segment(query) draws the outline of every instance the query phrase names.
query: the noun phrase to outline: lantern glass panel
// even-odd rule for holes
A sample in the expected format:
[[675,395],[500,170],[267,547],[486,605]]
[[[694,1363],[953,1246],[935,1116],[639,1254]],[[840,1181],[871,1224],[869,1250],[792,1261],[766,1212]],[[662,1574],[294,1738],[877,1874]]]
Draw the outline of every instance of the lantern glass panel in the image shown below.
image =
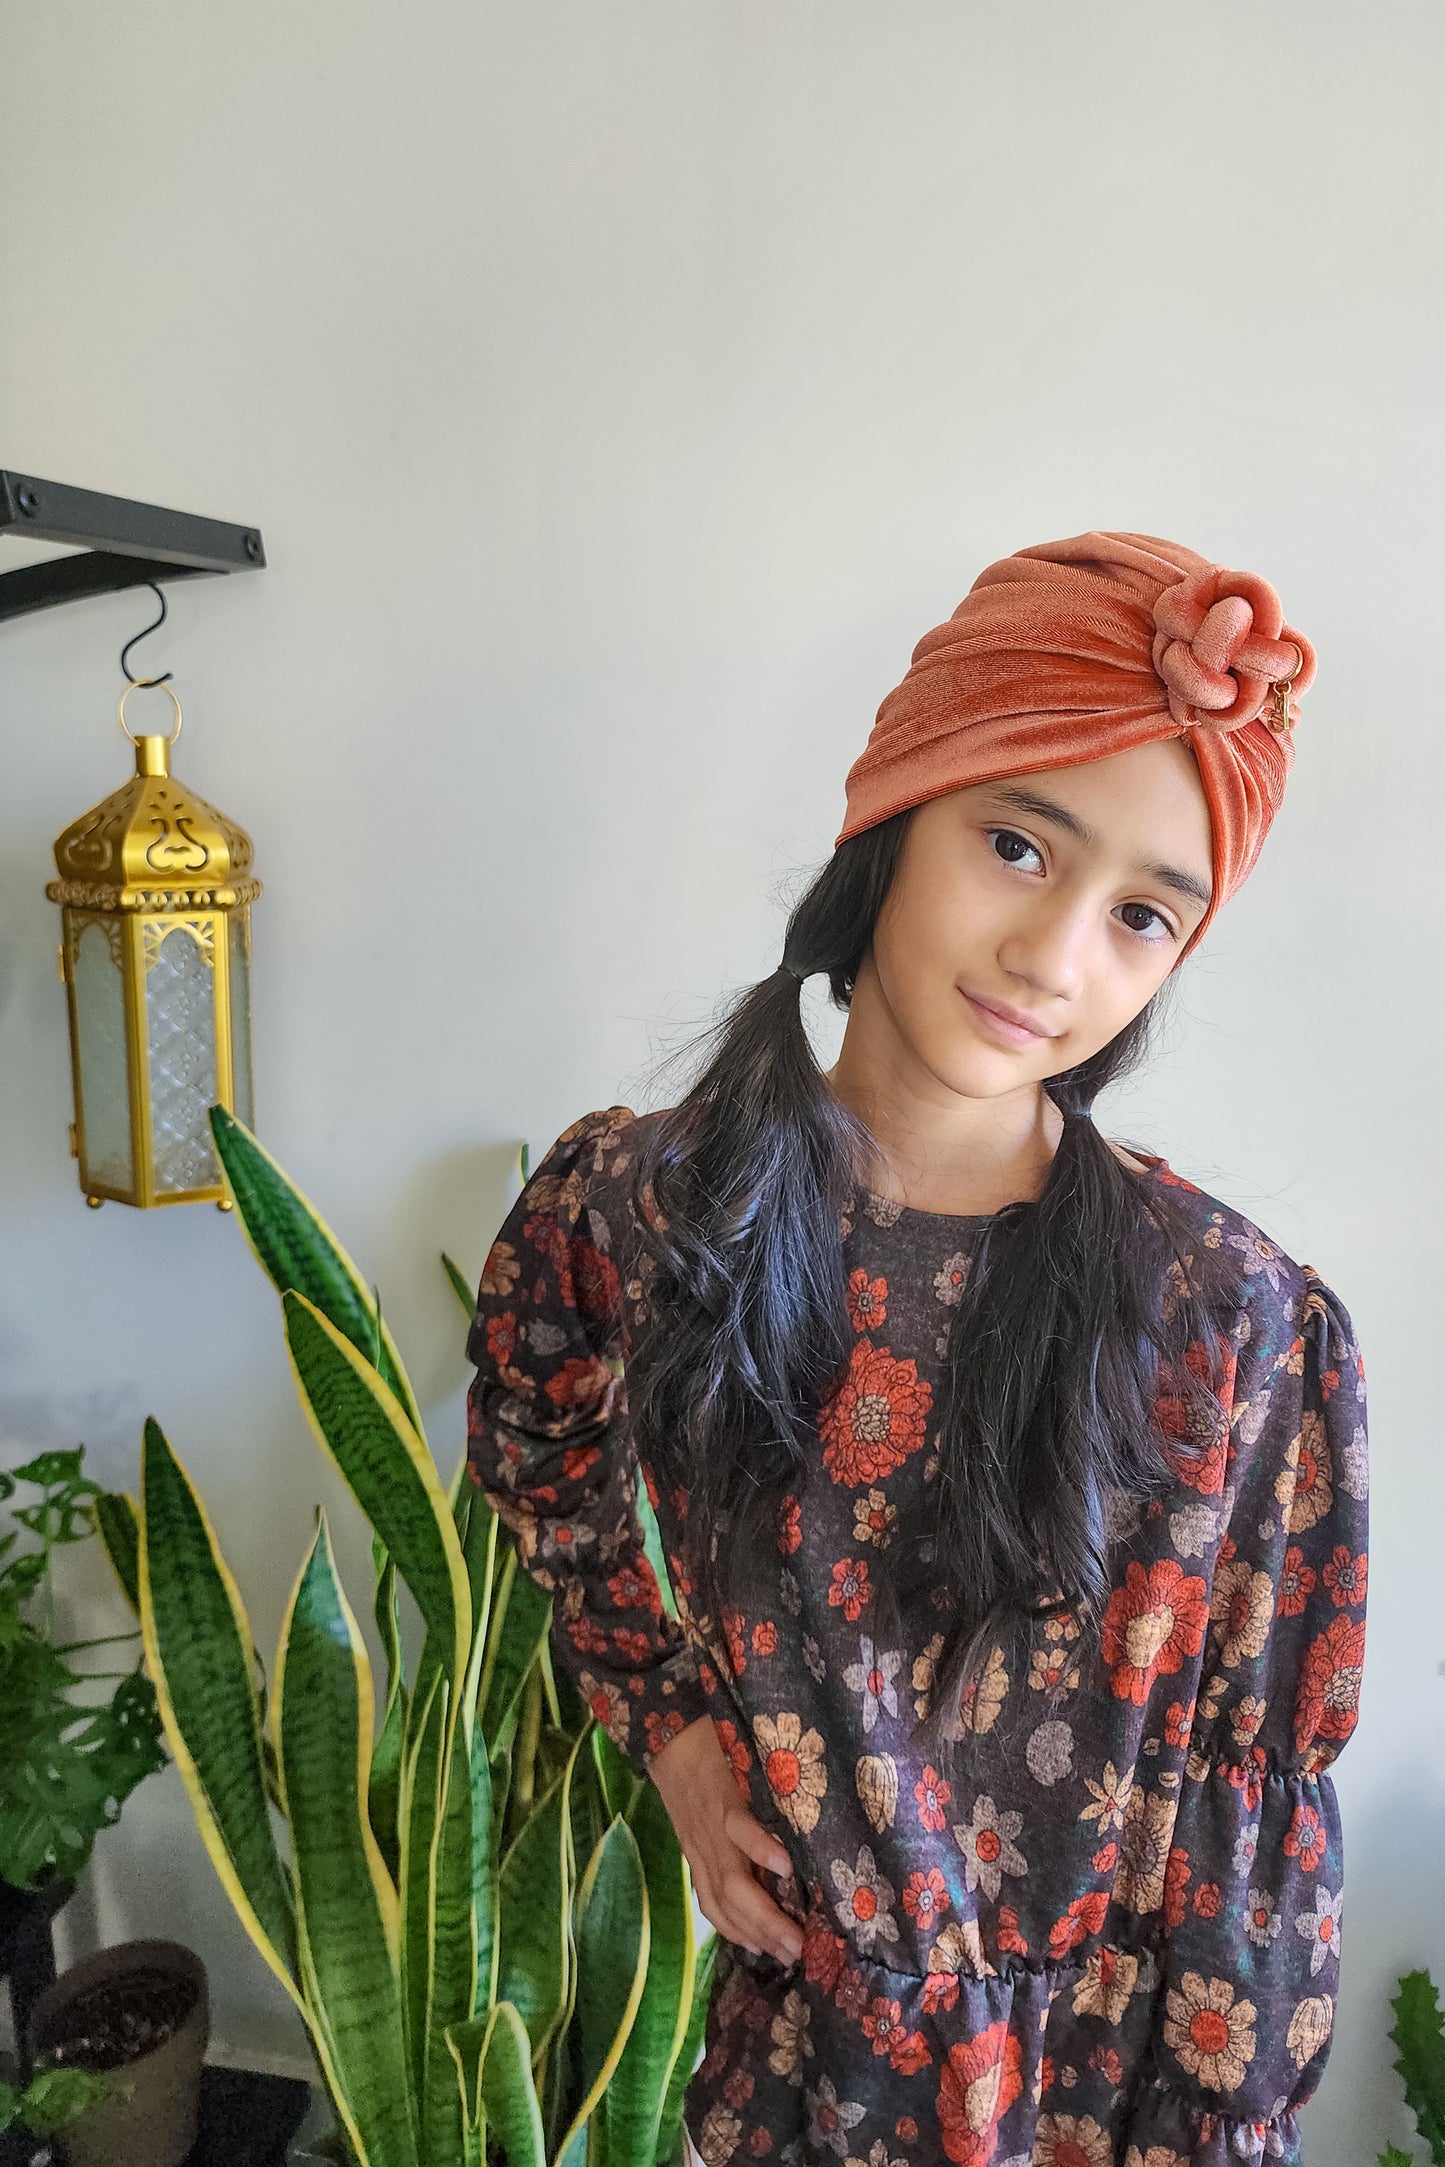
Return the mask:
[[216,1022],[211,944],[215,934],[215,919],[209,916],[193,919],[144,919],[143,927],[154,1181],[157,1192],[188,1190],[216,1185],[219,1177],[206,1110],[217,1098]]
[[248,1127],[254,1128],[254,1090],[252,1064],[250,998],[249,908],[243,905],[227,914],[229,936],[231,1031],[235,1112]]
[[80,1123],[84,1149],[84,1172],[88,1179],[122,1190],[130,1190],[134,1179],[128,1075],[121,924],[113,914],[76,914],[71,970],[75,1006],[80,1084]]

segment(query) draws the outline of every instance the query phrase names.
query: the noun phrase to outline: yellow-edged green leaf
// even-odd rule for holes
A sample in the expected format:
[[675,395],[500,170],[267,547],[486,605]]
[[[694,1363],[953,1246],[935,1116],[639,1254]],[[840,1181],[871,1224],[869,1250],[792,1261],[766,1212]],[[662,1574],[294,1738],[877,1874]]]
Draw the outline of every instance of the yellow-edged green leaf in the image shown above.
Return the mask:
[[459,1268],[444,1250],[441,1254],[441,1260],[450,1283],[469,1322],[475,1314],[477,1303],[476,1289],[465,1277]]
[[396,1590],[397,1578],[395,1565],[378,1538],[373,1534],[373,1560],[378,1572],[373,1613],[388,1668],[382,1718],[372,1755],[368,1787],[368,1811],[372,1829],[393,1880],[399,1877],[399,1800],[406,1703]]
[[[349,1256],[315,1208],[233,1111],[215,1104],[207,1111],[217,1151],[248,1243],[280,1294],[291,1287],[312,1301],[360,1352],[368,1350],[375,1342],[378,1314],[372,1295]],[[382,1322],[379,1369],[418,1431],[422,1426],[415,1397],[390,1332]]]
[[293,1590],[278,1654],[273,1712],[283,1793],[293,1841],[292,1869],[297,1909],[334,2067],[334,2082],[360,2135],[367,2167],[418,2167],[416,2101],[408,2080],[397,1972],[397,1897],[369,1825],[365,1801],[373,1728],[373,1682],[364,1642],[336,1575],[326,1520],[320,1513],[316,1537]]
[[470,1600],[465,1566],[452,1518],[430,1451],[399,1401],[380,1376],[335,1325],[302,1294],[288,1288],[282,1296],[287,1341],[298,1388],[319,1442],[338,1468],[417,1602],[448,1679],[462,1679],[470,1647]]
[[439,1671],[434,1674],[403,1769],[400,1803],[400,1873],[401,1935],[400,1976],[407,2049],[413,2085],[420,2099],[425,2079],[433,1856],[442,1805],[441,1770],[447,1714],[447,1684]]
[[714,1931],[706,1937],[696,1957],[691,2000],[682,2045],[669,2078],[662,2111],[656,2160],[660,2163],[672,2160],[680,2153],[686,2092],[703,2044],[720,1938]]
[[695,1946],[690,1880],[676,1833],[655,1784],[642,1782],[627,1819],[638,1845],[647,1887],[651,1935],[650,1954],[636,2018],[608,2088],[605,2105],[608,2167],[655,2167],[668,2080],[684,2039],[692,1999]]
[[138,1530],[134,1503],[127,1494],[102,1492],[94,1498],[95,1520],[119,1583],[132,1609],[139,1617],[138,1566]]
[[566,1979],[564,1939],[569,1890],[566,1857],[567,1798],[575,1756],[551,1790],[544,1796],[504,1856],[499,1877],[497,1999],[510,2002],[519,2010],[531,2040],[534,2060],[543,2052],[559,2023],[565,1999]]
[[484,1729],[492,1747],[511,1737],[528,1675],[549,1635],[553,1598],[521,1567],[514,1547],[509,1543],[504,1561],[495,1576],[486,1647],[477,1687]]
[[258,1704],[252,1678],[257,1659],[252,1632],[234,1579],[222,1556],[203,1504],[158,1425],[149,1416],[144,1425],[137,1558],[139,1612],[147,1659],[169,1745],[186,1785],[203,1839],[238,1914],[273,1972],[298,2001],[295,1925],[291,1896],[269,1819]]
[[446,2034],[452,2025],[470,2020],[476,2007],[477,1945],[473,1898],[473,1857],[474,1833],[468,1748],[464,1724],[450,1723],[451,1755],[443,1794],[441,1820],[432,1854],[430,1925],[431,1929],[425,2036],[425,2067],[422,2097],[423,2155],[428,2167],[462,2167],[464,2146],[461,2101]]
[[578,1994],[577,2010],[582,2052],[582,2100],[558,2150],[563,2160],[600,2105],[620,2062],[641,2001],[649,1956],[650,1928],[646,1881],[637,1842],[625,1821],[613,1820],[587,1867],[577,1897]]
[[546,2167],[544,2132],[531,2068],[529,2038],[518,2010],[502,2001],[486,2014],[449,2029],[448,2038],[465,2106],[467,2126],[498,2145],[509,2167]]

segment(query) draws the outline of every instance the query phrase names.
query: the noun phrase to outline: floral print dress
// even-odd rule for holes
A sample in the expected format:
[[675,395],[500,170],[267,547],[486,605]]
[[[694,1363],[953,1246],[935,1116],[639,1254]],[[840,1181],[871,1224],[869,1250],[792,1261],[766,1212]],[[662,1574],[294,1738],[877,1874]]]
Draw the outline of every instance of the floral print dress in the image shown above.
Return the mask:
[[[1111,1524],[1112,1592],[1092,1657],[1067,1609],[1025,1620],[959,1704],[953,1781],[910,1748],[907,1717],[924,1706],[941,1638],[904,1648],[874,1638],[872,1601],[905,1486],[936,1473],[935,1417],[947,1326],[986,1221],[905,1207],[858,1188],[842,1221],[853,1341],[848,1369],[821,1410],[817,1468],[779,1515],[776,1556],[750,1567],[748,1604],[715,1621],[692,1610],[681,1540],[686,1493],[662,1494],[645,1468],[682,1622],[669,1616],[644,1550],[625,1394],[626,1355],[646,1296],[626,1175],[650,1116],[616,1105],[573,1122],[535,1169],[488,1254],[466,1349],[478,1372],[467,1397],[470,1473],[517,1536],[522,1564],[554,1597],[553,1641],[599,1721],[640,1774],[683,1726],[710,1714],[748,1807],[788,1850],[793,1871],[759,1879],[803,1930],[803,1955],[792,1965],[724,1941],[685,2119],[707,2167],[754,2160],[817,2167],[1176,2167],[1246,2158],[1300,2161],[1300,2114],[1325,2069],[1340,1983],[1343,1858],[1340,1812],[1328,1770],[1356,1724],[1363,1662],[1367,1558],[1367,1447],[1363,1364],[1348,1314],[1332,1290],[1246,1219],[1150,1157],[1146,1173],[1187,1205],[1200,1245],[1237,1251],[1248,1292],[1232,1323],[1213,1448],[1165,1496]],[[1167,1437],[1185,1405],[1164,1393],[1157,1411]]]

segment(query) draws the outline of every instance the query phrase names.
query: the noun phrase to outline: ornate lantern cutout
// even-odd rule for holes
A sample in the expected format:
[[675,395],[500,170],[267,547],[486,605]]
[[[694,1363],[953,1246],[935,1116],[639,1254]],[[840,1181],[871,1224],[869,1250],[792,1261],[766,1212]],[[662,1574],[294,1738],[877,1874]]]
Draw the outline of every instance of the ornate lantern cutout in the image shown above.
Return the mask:
[[167,684],[160,684],[176,711],[171,735],[134,735],[123,718],[130,685],[119,701],[119,726],[136,747],[136,775],[63,832],[53,847],[59,875],[45,891],[62,909],[60,975],[67,988],[75,1115],[70,1142],[88,1204],[96,1208],[107,1198],[141,1207],[208,1201],[230,1210],[207,1114],[218,1101],[254,1128],[250,990],[250,904],[263,890],[251,873],[252,843],[244,831],[170,775],[168,748],[182,729],[181,707]]

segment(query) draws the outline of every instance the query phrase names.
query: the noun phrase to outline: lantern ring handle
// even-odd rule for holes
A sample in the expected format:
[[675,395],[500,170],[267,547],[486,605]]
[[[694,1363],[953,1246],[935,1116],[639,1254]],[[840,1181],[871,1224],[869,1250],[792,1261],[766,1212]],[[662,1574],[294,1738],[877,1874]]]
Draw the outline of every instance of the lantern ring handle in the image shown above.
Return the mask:
[[181,707],[177,696],[168,684],[157,680],[138,680],[129,685],[120,697],[118,708],[118,722],[124,734],[133,742],[137,741],[136,734],[129,729],[125,722],[124,712],[126,701],[132,692],[138,689],[158,689],[165,693],[175,711],[175,728],[169,735],[167,741],[173,743],[180,733],[183,722]]

